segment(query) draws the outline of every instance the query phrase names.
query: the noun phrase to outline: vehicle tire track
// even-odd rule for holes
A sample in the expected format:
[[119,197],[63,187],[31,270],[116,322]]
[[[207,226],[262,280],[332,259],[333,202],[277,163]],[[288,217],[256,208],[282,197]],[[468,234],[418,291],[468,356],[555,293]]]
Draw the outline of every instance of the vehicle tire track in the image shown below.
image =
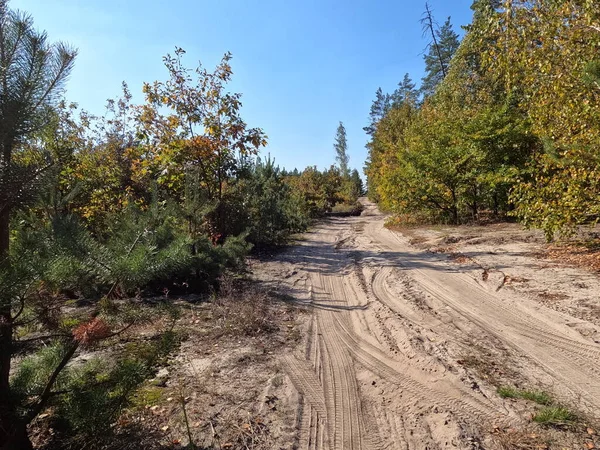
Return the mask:
[[[417,267],[417,263],[406,257],[399,265],[409,270],[422,291],[426,292],[451,308],[467,320],[472,322],[521,353],[528,355],[553,378],[560,380],[562,385],[573,393],[574,397],[579,398],[591,408],[600,408],[600,385],[597,380],[599,375],[600,348],[596,346],[562,336],[555,331],[551,332],[543,330],[544,322],[527,314],[523,311],[516,312],[503,304],[501,300],[461,274],[450,273],[432,269],[422,269]],[[405,250],[403,254],[411,254]]]

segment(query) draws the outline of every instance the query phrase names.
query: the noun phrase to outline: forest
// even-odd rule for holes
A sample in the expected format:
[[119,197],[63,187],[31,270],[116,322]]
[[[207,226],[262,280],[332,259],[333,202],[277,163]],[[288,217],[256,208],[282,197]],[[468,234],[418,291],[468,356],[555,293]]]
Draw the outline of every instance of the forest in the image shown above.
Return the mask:
[[600,162],[598,150],[600,131],[600,28],[600,10],[596,2],[589,0],[559,1],[544,0],[528,1],[513,0],[501,1],[478,0],[473,3],[473,22],[465,28],[462,41],[448,20],[440,27],[436,26],[429,7],[423,17],[424,33],[431,41],[424,58],[426,73],[418,90],[408,74],[391,95],[379,90],[371,108],[370,123],[364,130],[372,137],[368,145],[369,155],[365,168],[370,198],[395,215],[400,223],[464,223],[495,218],[516,220],[528,227],[543,229],[549,241],[558,235],[569,236],[581,225],[597,223],[600,214]]

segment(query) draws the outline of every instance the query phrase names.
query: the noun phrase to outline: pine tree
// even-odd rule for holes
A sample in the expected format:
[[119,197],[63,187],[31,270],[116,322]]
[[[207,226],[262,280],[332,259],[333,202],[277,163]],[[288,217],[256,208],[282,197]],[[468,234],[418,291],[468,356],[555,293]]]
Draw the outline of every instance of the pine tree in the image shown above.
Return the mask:
[[356,199],[364,194],[364,189],[363,182],[357,169],[354,169],[352,172],[350,177],[351,181],[351,195],[353,199]]
[[454,31],[451,24],[450,18],[448,18],[442,27],[436,30],[431,11],[427,4],[427,10],[423,21],[424,25],[424,32],[431,33],[432,39],[428,52],[424,57],[426,74],[422,79],[422,84],[420,89],[421,93],[424,97],[430,96],[434,93],[437,86],[447,75],[451,60],[460,45],[459,37]]
[[419,92],[416,88],[415,84],[408,73],[406,73],[402,81],[398,84],[398,88],[394,92],[392,95],[392,107],[398,107],[405,102],[416,104],[419,96]]
[[[47,126],[52,117],[52,109],[56,104],[62,88],[73,66],[75,51],[60,43],[50,44],[45,33],[35,30],[31,16],[8,9],[8,0],[0,0],[0,278],[11,276],[10,245],[10,222],[13,212],[24,203],[24,193],[31,194],[31,189],[40,178],[43,168],[20,164],[15,161],[16,152],[24,141]],[[26,429],[27,422],[18,416],[9,382],[13,344],[15,319],[19,314],[19,306],[9,292],[3,292],[0,302],[0,448],[31,448]]]
[[382,119],[389,110],[391,106],[391,98],[388,94],[384,94],[380,87],[376,92],[376,97],[371,106],[369,117],[370,122],[368,126],[363,128],[363,129],[367,134],[372,136],[375,131],[377,123]]
[[349,157],[347,153],[347,144],[346,131],[344,126],[342,122],[340,122],[337,131],[334,146],[336,153],[336,160],[339,165],[340,170],[341,174],[344,178],[348,178],[350,174],[348,165],[349,161]]
[[472,28],[473,24],[483,16],[489,16],[490,13],[498,10],[501,6],[503,0],[474,0],[471,6],[471,10],[472,10],[474,14],[472,24],[464,27],[468,32]]

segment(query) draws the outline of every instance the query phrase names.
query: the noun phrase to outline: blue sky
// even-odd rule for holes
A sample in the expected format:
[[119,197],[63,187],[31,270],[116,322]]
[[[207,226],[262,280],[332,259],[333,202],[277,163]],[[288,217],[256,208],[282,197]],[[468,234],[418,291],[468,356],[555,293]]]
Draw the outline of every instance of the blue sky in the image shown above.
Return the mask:
[[[121,82],[126,81],[134,94],[134,100],[141,101],[142,82],[167,78],[161,57],[178,46],[187,50],[186,63],[191,68],[199,60],[211,70],[226,51],[232,52],[234,77],[230,89],[243,94],[243,116],[250,126],[263,128],[269,137],[269,145],[263,154],[270,153],[281,166],[303,168],[309,165],[326,167],[334,162],[333,141],[338,122],[343,121],[347,130],[351,166],[361,170],[365,159],[367,138],[362,129],[367,123],[369,109],[378,86],[391,93],[406,71],[417,81],[423,74],[422,54],[428,40],[423,37],[419,20],[424,9],[424,1],[389,0],[12,0],[10,6],[33,14],[36,26],[47,31],[51,40],[66,41],[80,50],[76,66],[68,85],[67,98],[93,113],[102,113],[106,99],[119,95]],[[429,0],[439,24],[449,15],[457,32],[471,20],[470,0]]]

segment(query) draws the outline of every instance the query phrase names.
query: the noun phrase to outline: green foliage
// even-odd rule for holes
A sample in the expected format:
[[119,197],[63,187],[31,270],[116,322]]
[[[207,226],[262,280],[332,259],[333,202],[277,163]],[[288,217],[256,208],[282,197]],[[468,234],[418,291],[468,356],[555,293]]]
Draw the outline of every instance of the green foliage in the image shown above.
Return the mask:
[[406,73],[402,81],[398,85],[398,87],[391,96],[391,106],[394,108],[401,107],[404,102],[415,104],[419,103],[418,102],[419,96],[419,92],[416,88],[415,84],[408,73]]
[[[474,35],[492,41],[482,58],[483,67],[496,75],[506,88],[512,90],[518,85],[520,92],[519,107],[528,117],[532,131],[545,145],[545,151],[531,159],[519,177],[511,198],[516,206],[514,215],[526,225],[543,229],[550,240],[556,233],[571,234],[579,224],[594,223],[598,216],[599,187],[597,182],[599,166],[597,144],[600,137],[600,89],[598,89],[595,65],[600,34],[596,31],[599,19],[598,10],[592,2],[569,1],[559,2],[538,0],[533,2],[515,1],[511,10],[502,5],[500,11],[488,12],[490,20],[484,21]],[[516,48],[529,48],[525,53]]]
[[498,394],[503,398],[519,398],[532,401],[538,404],[543,405],[551,405],[553,401],[549,394],[545,392],[541,391],[531,390],[522,390],[509,386],[503,386],[498,388]]
[[580,152],[571,151],[568,156],[563,152],[557,157],[550,154],[542,154],[526,166],[518,176],[516,185],[510,196],[516,206],[513,213],[525,226],[543,229],[548,240],[552,240],[557,233],[566,236],[573,235],[577,230],[578,225],[596,223],[600,217],[600,159],[586,151]]
[[19,144],[41,134],[53,117],[54,111],[65,83],[73,67],[76,51],[61,42],[50,43],[46,34],[37,30],[34,26],[32,17],[22,12],[9,9],[7,0],[2,0],[0,4],[1,44],[3,49],[0,56],[0,149],[0,257],[3,257],[8,245],[5,241],[6,221],[12,210],[30,202],[35,195],[40,177],[49,168],[48,153]]
[[561,406],[547,406],[536,413],[533,418],[533,421],[542,425],[558,427],[572,425],[579,419],[573,412],[566,408]]
[[371,106],[370,111],[369,118],[370,122],[368,126],[364,127],[363,130],[369,135],[373,135],[376,129],[377,123],[386,115],[389,110],[391,106],[391,97],[388,95],[383,93],[382,89],[378,88],[376,92],[376,97]]
[[285,181],[281,171],[269,157],[264,161],[259,158],[248,167],[248,174],[238,181],[237,188],[244,208],[235,219],[239,222],[238,227],[248,231],[248,240],[257,246],[283,244],[292,233],[303,231],[307,228],[310,222],[306,207],[302,200]]
[[[600,133],[600,95],[597,56],[600,34],[596,32],[599,15],[589,2],[532,1],[478,1],[473,3],[474,19],[460,45],[452,33],[449,21],[436,35],[426,59],[428,73],[421,89],[426,97],[422,104],[400,100],[374,124],[365,171],[368,178],[368,195],[386,209],[398,214],[425,217],[427,221],[458,222],[477,220],[482,210],[497,217],[514,216],[527,226],[541,228],[551,240],[556,234],[571,235],[581,224],[595,224],[600,216],[600,161],[596,149]],[[429,31],[435,31],[429,15],[424,18]],[[446,46],[452,61],[441,56]]]
[[[48,406],[55,406],[54,421],[76,440],[83,441],[98,440],[103,441],[110,436],[112,425],[124,409],[134,401],[136,391],[144,381],[153,375],[157,366],[164,363],[164,358],[175,349],[179,341],[176,334],[171,331],[167,331],[154,342],[134,343],[128,345],[124,353],[110,359],[95,357],[83,363],[77,361],[62,371],[54,387],[57,394],[53,396]],[[11,379],[14,395],[20,396],[22,405],[27,405],[27,399],[39,396],[44,388],[50,375],[64,355],[66,346],[55,344],[27,357],[19,366],[16,375]]]
[[459,36],[454,32],[449,17],[439,29],[433,29],[433,22],[430,18],[431,11],[428,10],[425,19],[425,32],[432,35],[432,41],[429,46],[429,51],[424,55],[425,69],[425,74],[422,80],[420,91],[424,97],[428,97],[434,94],[437,87],[448,73],[451,61],[460,44]]
[[112,367],[107,368],[105,359],[96,358],[87,362],[81,367],[68,370],[64,375],[64,385],[66,393],[62,395],[57,413],[57,420],[63,420],[72,431],[82,439],[106,439],[110,434],[111,425],[119,416],[124,408],[133,403],[138,387],[155,373],[157,365],[164,363],[163,358],[176,348],[178,341],[173,332],[167,331],[156,342],[129,346],[126,351]]
[[349,192],[348,197],[351,199],[357,199],[364,195],[364,187],[363,182],[357,169],[354,169],[351,173],[348,181],[349,187]]
[[321,217],[325,214],[331,212],[334,207],[339,204],[354,205],[362,192],[362,182],[357,170],[348,177],[344,177],[338,167],[332,166],[328,170],[320,171],[315,167],[308,167],[301,173],[296,176],[288,176],[286,181],[291,187],[296,204],[302,209],[306,217],[315,218]]
[[57,342],[50,346],[45,347],[36,353],[25,358],[20,364],[16,373],[11,379],[12,394],[21,398],[21,404],[26,405],[27,399],[29,397],[40,395],[44,388],[51,374],[64,355],[66,348],[62,343]]
[[182,48],[164,58],[170,79],[144,85],[145,103],[132,105],[132,95],[124,83],[122,99],[108,101],[108,115],[99,119],[59,101],[63,83],[71,69],[75,52],[62,44],[48,45],[45,33],[35,31],[30,17],[8,10],[6,1],[0,1],[1,36],[2,58],[0,117],[0,348],[0,447],[11,434],[26,437],[26,427],[40,412],[51,406],[66,425],[68,436],[87,438],[106,434],[135,389],[150,375],[164,352],[138,348],[136,354],[111,353],[110,359],[84,365],[77,359],[82,347],[93,346],[121,330],[148,319],[139,306],[141,296],[212,291],[226,271],[242,271],[252,244],[282,244],[292,232],[305,230],[311,217],[303,194],[295,192],[272,163],[253,162],[253,156],[267,143],[263,130],[248,127],[240,115],[241,95],[226,90],[232,75],[229,53],[212,72],[200,66],[193,70],[184,67]]

